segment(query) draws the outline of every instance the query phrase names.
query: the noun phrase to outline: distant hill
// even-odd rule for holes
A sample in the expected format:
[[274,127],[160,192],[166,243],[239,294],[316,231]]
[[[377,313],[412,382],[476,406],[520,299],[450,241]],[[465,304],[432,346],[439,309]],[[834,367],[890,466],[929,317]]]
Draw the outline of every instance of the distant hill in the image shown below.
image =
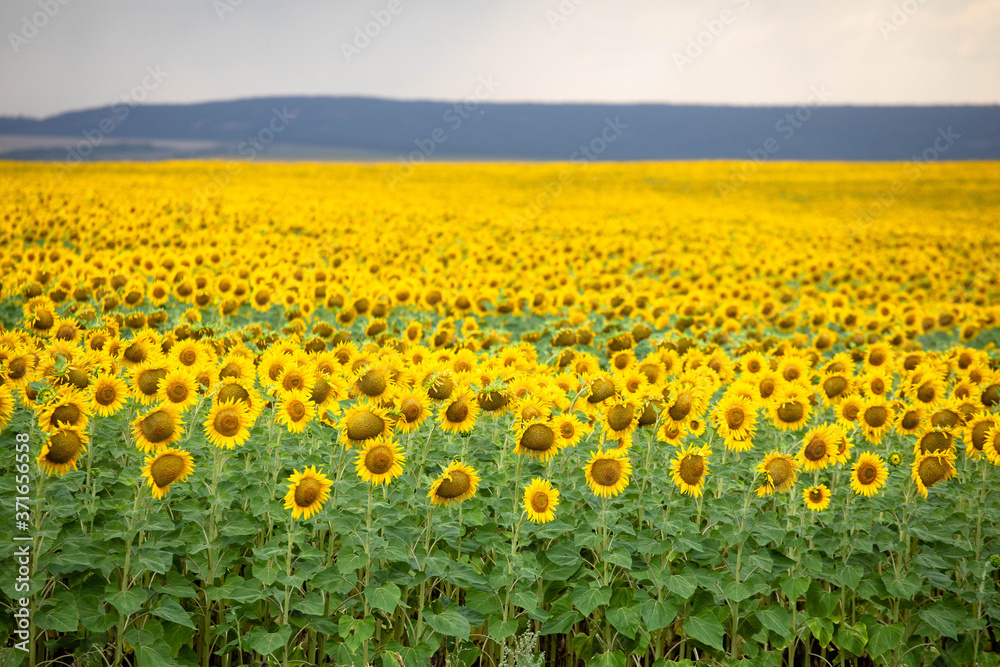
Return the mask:
[[272,159],[441,160],[666,160],[721,159],[874,161],[923,159],[940,160],[1000,160],[1000,106],[884,106],[756,107],[638,104],[633,105],[477,103],[473,105],[347,97],[276,97],[184,105],[114,106],[67,113],[43,119],[0,117],[0,159],[42,160],[147,159],[226,156],[265,157]]

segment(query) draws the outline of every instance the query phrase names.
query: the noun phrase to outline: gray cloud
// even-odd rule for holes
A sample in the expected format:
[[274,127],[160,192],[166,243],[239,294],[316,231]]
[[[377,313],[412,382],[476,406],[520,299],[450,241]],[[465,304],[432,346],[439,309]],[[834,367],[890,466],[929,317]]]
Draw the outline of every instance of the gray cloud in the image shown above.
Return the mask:
[[[491,75],[502,83],[494,101],[781,104],[805,102],[815,84],[832,90],[831,103],[876,104],[1000,103],[1000,0],[850,0],[803,3],[786,0],[712,0],[698,4],[661,0],[505,0],[472,2],[456,0],[378,0],[352,3],[317,0],[172,0],[168,3],[122,3],[109,0],[5,0],[0,6],[0,114],[41,116],[118,101],[141,82],[147,66],[159,66],[170,75],[150,93],[146,102],[171,103],[285,94],[360,95],[414,99],[456,99],[470,96],[479,76]],[[381,16],[378,34],[350,58],[345,57],[343,44],[354,45],[356,34]],[[703,45],[696,58],[679,68],[676,58],[692,43]]]

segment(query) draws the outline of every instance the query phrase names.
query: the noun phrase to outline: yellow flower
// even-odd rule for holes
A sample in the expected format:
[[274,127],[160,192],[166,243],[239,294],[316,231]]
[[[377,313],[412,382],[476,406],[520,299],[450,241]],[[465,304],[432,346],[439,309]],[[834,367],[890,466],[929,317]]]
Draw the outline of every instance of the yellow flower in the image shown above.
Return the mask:
[[790,490],[797,480],[797,470],[798,464],[796,460],[790,456],[781,453],[775,450],[767,454],[755,470],[764,475],[765,481],[757,491],[759,497],[780,493],[784,493]]
[[928,494],[928,488],[951,478],[955,472],[954,462],[956,457],[952,451],[941,451],[918,455],[911,466],[911,477],[915,483],[921,496],[926,498]]
[[291,433],[300,433],[304,431],[307,425],[316,415],[316,405],[309,399],[306,390],[285,390],[281,395],[277,416],[278,420],[285,425]]
[[868,497],[875,495],[886,482],[888,474],[885,461],[879,456],[867,450],[861,453],[852,470],[851,486],[856,494]]
[[459,461],[452,461],[432,484],[427,496],[433,504],[447,507],[452,503],[461,502],[475,496],[480,479],[475,469]]
[[179,411],[177,407],[170,404],[162,404],[137,417],[132,423],[132,433],[135,441],[136,447],[148,453],[167,447],[179,441],[183,434],[183,421],[179,416]]
[[587,482],[594,494],[600,497],[618,496],[628,485],[632,469],[626,448],[611,449],[606,452],[599,448],[597,451],[592,451],[590,460],[583,468]]
[[831,500],[831,494],[829,489],[824,483],[820,485],[806,488],[803,493],[803,499],[808,509],[812,511],[821,511],[825,510],[829,507]]
[[56,474],[60,476],[76,468],[80,453],[85,452],[88,441],[86,432],[69,428],[64,428],[51,433],[43,445],[42,450],[37,459],[39,466],[49,475]]
[[219,403],[215,403],[212,408],[204,423],[204,431],[210,443],[217,447],[231,449],[243,444],[248,441],[253,420],[245,403],[236,399],[230,399]]
[[554,519],[556,507],[559,503],[559,491],[553,488],[550,481],[540,478],[534,478],[529,485],[524,487],[524,498],[523,502],[524,510],[530,520],[535,523],[547,523]]
[[702,495],[706,477],[708,473],[708,458],[712,452],[708,446],[688,446],[680,449],[671,466],[671,476],[675,485],[680,488],[682,493],[698,497]]
[[175,448],[166,448],[146,457],[141,476],[147,478],[153,497],[160,498],[168,492],[171,484],[175,482],[182,482],[188,477],[194,468],[193,459],[189,452]]
[[355,464],[357,474],[364,481],[374,485],[381,484],[387,484],[403,473],[402,465],[405,461],[405,456],[401,451],[399,445],[384,437],[366,440],[362,449],[357,456]]
[[285,509],[291,509],[293,519],[308,519],[319,511],[329,496],[329,491],[333,483],[320,471],[314,465],[299,473],[296,469],[288,479],[288,491],[284,497]]

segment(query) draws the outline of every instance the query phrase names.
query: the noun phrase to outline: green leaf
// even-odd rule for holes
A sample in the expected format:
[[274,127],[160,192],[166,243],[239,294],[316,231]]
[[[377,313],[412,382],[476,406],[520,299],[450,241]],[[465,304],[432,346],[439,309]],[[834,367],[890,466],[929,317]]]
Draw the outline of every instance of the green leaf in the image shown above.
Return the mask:
[[721,586],[724,595],[729,602],[739,602],[754,596],[754,589],[745,582],[738,582],[734,580],[730,580]]
[[137,659],[137,667],[175,667],[175,661],[173,660],[171,648],[166,641],[161,640],[149,645],[135,645],[134,651]]
[[148,598],[148,594],[146,590],[141,588],[136,588],[126,591],[118,590],[116,584],[108,584],[105,590],[105,596],[104,601],[109,603],[117,610],[126,617],[140,610]]
[[833,637],[834,627],[832,622],[826,618],[810,617],[805,620],[805,624],[820,644],[825,648],[829,643]]
[[144,548],[137,551],[137,568],[134,573],[150,571],[154,572],[158,574],[163,574],[171,570],[173,557],[170,553],[154,549]]
[[698,614],[687,618],[683,625],[685,632],[692,638],[720,651],[724,649],[723,641],[724,629],[712,609],[705,609]]
[[686,570],[679,573],[671,575],[666,581],[666,585],[669,590],[679,596],[685,601],[691,597],[697,588],[697,578],[693,571]]
[[148,622],[144,628],[131,628],[125,634],[125,640],[134,647],[134,651],[138,667],[173,667],[174,663],[171,648],[164,638],[164,633],[162,625],[158,621],[152,620]]
[[876,622],[874,626],[870,626],[868,631],[869,639],[867,646],[868,653],[873,657],[879,657],[900,646],[902,643],[904,632],[903,624],[897,623],[890,625],[883,625]]
[[790,641],[793,635],[791,624],[791,619],[790,612],[781,606],[773,605],[756,612],[758,618],[766,628],[787,641]]
[[399,588],[395,583],[388,582],[377,588],[368,586],[365,590],[365,598],[368,602],[370,606],[390,614],[394,611],[400,600],[401,593]]
[[581,582],[575,587],[573,598],[574,604],[585,616],[589,616],[597,607],[605,605],[610,601],[612,593],[611,587],[607,586],[602,586],[597,582],[593,582],[589,585],[585,585]]
[[621,651],[616,651],[612,652],[608,652],[593,656],[589,664],[598,667],[626,667],[626,655]]
[[679,601],[673,597],[669,597],[665,600],[650,599],[643,603],[642,612],[642,618],[646,628],[649,632],[654,632],[670,625],[675,619],[680,606]]
[[839,569],[838,573],[843,587],[853,590],[857,588],[863,576],[863,570],[860,566],[854,565],[848,565]]
[[292,629],[292,625],[286,625],[281,627],[275,633],[269,633],[259,626],[255,627],[251,632],[249,636],[247,645],[254,651],[263,655],[271,655],[288,644],[291,637]]
[[640,615],[638,610],[633,606],[608,609],[607,613],[607,617],[613,627],[622,634],[633,640],[640,625]]
[[862,655],[865,646],[868,642],[868,633],[867,628],[863,623],[859,623],[853,627],[846,624],[842,625],[839,629],[836,636],[836,642],[837,646],[846,651],[858,656]]
[[431,628],[441,635],[459,637],[468,641],[471,630],[470,622],[461,614],[457,607],[453,606],[438,614],[428,616],[427,621]]
[[936,603],[925,609],[923,609],[918,612],[919,617],[942,635],[957,640],[958,628],[958,621],[962,619],[960,614],[940,603]]
[[891,596],[904,599],[911,599],[917,591],[921,588],[922,582],[921,578],[915,573],[911,572],[901,579],[896,579],[889,573],[883,574],[882,579],[887,591]]
[[511,636],[517,631],[518,623],[516,619],[510,619],[504,620],[500,619],[495,621],[491,620],[489,624],[489,636],[499,643]]
[[152,587],[154,591],[178,598],[193,598],[198,596],[191,584],[184,576],[177,572],[173,571],[168,571],[165,576],[165,582],[161,584],[153,582]]
[[45,630],[54,630],[58,632],[77,632],[80,620],[78,613],[77,602],[73,594],[68,589],[60,588],[43,605],[35,619],[36,627]]
[[189,612],[185,611],[177,601],[169,597],[165,597],[160,600],[156,607],[151,610],[152,614],[169,621],[194,629],[196,627]]
[[801,577],[799,578],[789,578],[783,579],[780,586],[783,593],[791,600],[796,600],[805,594],[811,584],[808,578]]
[[630,571],[632,567],[632,557],[628,550],[623,548],[620,548],[605,555],[605,560],[610,563],[621,567],[626,570]]
[[564,634],[577,622],[584,618],[578,611],[572,609],[559,615],[551,619],[544,622],[539,634],[543,636],[553,634]]

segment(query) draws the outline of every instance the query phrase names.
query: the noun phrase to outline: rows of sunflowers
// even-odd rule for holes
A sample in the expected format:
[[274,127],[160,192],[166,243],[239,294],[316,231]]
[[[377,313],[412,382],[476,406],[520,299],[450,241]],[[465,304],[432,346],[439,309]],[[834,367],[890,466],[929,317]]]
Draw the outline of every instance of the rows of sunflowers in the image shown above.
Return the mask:
[[[881,193],[904,173],[898,165],[763,165],[743,188],[722,187],[738,166],[726,163],[606,165],[429,165],[392,180],[392,165],[252,165],[219,187],[221,163],[78,166],[0,164],[0,417],[5,508],[27,493],[25,521],[0,524],[4,572],[18,572],[19,536],[31,541],[26,586],[4,576],[0,660],[23,665],[530,665],[998,665],[1000,502],[992,491],[1000,464],[1000,202],[997,164],[933,165],[889,201]],[[31,610],[24,635],[17,635],[19,599]]]

